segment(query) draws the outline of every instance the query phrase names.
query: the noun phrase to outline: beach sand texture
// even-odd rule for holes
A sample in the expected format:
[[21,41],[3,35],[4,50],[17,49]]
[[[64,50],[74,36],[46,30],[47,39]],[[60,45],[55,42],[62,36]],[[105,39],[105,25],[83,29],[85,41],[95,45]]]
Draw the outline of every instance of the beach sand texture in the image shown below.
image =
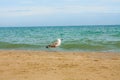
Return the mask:
[[15,50],[0,50],[0,80],[120,80],[120,54],[118,53],[106,53],[100,52],[102,53],[96,52],[57,52],[39,51],[33,51]]

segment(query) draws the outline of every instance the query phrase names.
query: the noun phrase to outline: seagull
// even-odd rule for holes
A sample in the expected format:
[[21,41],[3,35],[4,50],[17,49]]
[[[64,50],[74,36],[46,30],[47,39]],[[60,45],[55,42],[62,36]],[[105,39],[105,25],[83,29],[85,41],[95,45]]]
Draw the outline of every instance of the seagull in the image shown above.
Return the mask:
[[55,48],[61,45],[61,40],[63,39],[57,39],[57,40],[50,44],[51,45],[46,46],[46,48]]

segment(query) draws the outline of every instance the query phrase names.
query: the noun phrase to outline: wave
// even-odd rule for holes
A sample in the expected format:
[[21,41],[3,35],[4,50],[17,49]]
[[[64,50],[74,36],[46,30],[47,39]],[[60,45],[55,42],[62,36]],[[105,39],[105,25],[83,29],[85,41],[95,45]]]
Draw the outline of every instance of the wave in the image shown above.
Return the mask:
[[120,37],[120,31],[118,34],[117,32],[115,33],[110,36],[116,37]]
[[0,49],[18,49],[19,48],[23,49],[28,48],[35,48],[42,47],[40,45],[36,45],[28,44],[18,44],[6,42],[0,42]]
[[81,41],[83,40],[79,41],[76,41],[64,42],[62,46],[61,47],[65,49],[76,50],[90,51],[105,51],[118,50],[120,49],[120,41],[99,41],[87,40]]
[[[83,39],[79,40],[67,41],[63,41],[62,45],[58,48],[56,48],[62,50],[67,51],[73,50],[76,51],[120,51],[120,41],[102,41],[101,39],[101,41],[86,39]],[[4,42],[0,42],[0,49],[27,49],[32,50],[30,49],[35,50],[48,50],[45,48],[46,44],[42,44],[38,45],[39,44],[35,45],[37,44],[24,44],[18,43],[20,44],[14,43]]]

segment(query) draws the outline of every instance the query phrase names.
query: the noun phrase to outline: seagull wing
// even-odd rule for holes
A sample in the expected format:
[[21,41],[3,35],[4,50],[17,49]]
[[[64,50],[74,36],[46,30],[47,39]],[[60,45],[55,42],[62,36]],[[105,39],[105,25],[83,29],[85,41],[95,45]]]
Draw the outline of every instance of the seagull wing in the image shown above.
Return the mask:
[[59,40],[57,40],[53,42],[49,45],[45,47],[48,48],[50,48],[48,47],[54,48],[60,45],[60,44]]
[[55,42],[51,42],[53,43],[49,45],[53,46],[56,46],[58,43],[58,41],[53,41]]

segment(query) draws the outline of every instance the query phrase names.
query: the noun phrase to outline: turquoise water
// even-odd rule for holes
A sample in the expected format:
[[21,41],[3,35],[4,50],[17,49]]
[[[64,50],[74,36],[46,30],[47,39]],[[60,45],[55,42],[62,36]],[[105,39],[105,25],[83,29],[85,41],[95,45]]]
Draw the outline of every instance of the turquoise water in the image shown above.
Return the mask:
[[[38,27],[4,27],[0,27],[0,49],[6,49],[23,50],[39,50],[56,51],[91,51],[108,52],[120,52],[120,25],[95,25],[91,26],[58,26]],[[54,48],[50,48],[48,49],[44,47],[58,38],[62,38],[63,40],[61,46],[57,48],[53,49]]]

